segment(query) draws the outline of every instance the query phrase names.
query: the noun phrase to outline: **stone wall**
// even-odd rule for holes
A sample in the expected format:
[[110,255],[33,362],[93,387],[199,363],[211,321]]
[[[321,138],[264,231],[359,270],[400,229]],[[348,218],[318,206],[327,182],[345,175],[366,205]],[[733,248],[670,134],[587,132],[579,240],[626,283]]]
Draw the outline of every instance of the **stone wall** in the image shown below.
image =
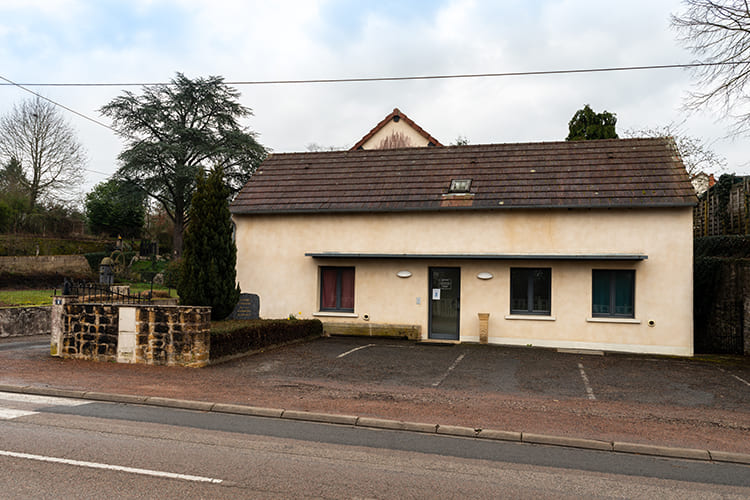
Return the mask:
[[78,304],[74,303],[65,305],[62,322],[63,332],[60,353],[61,357],[84,359],[99,361],[117,361],[118,331],[118,306],[110,304]]
[[39,335],[49,335],[51,331],[50,314],[51,306],[40,306],[38,307],[22,307],[4,308],[0,309],[0,337],[9,337]]
[[385,337],[400,337],[415,340],[419,340],[421,335],[421,329],[419,325],[380,324],[376,323],[347,323],[323,322],[324,335],[368,336]]
[[53,256],[0,256],[0,273],[8,273],[22,275],[33,274],[86,275],[91,274],[91,269],[86,258],[82,255],[55,255]]
[[210,339],[210,307],[170,306],[140,306],[135,308],[137,340],[135,354],[136,363],[164,365],[205,366],[209,361]]
[[52,312],[53,332],[51,346],[52,355],[68,358],[161,365],[204,366],[209,363],[210,341],[210,307],[76,303],[69,297],[57,299]]

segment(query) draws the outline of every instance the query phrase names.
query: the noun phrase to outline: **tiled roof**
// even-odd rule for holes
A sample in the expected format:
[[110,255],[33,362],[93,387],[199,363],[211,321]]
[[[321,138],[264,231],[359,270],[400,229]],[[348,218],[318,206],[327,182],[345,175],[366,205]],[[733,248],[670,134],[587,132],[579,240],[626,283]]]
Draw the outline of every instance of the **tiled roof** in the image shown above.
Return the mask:
[[412,120],[409,118],[397,108],[394,108],[393,112],[389,114],[352,147],[351,150],[358,150],[380,130],[393,119],[402,120],[422,136],[433,146],[442,146],[442,144],[435,138],[428,133]]
[[[237,196],[230,209],[234,214],[255,213],[347,212],[537,208],[557,208],[658,207],[691,206],[696,203],[696,195],[671,138],[585,141],[477,145],[444,147],[275,154],[269,156]],[[451,179],[471,179],[470,193],[461,195],[448,194]]]

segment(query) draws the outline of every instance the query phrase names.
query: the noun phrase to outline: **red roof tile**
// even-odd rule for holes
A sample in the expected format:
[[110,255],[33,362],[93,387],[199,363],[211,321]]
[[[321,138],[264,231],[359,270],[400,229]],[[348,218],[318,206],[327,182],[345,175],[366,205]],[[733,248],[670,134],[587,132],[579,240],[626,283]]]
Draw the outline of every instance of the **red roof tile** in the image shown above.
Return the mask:
[[[532,208],[579,208],[693,206],[696,201],[695,193],[672,140],[667,138],[477,145],[432,148],[415,148],[276,154],[270,155],[237,196],[231,207],[232,213],[360,212],[369,211],[452,210]],[[471,179],[470,202],[445,202],[453,197],[448,191],[452,179]]]

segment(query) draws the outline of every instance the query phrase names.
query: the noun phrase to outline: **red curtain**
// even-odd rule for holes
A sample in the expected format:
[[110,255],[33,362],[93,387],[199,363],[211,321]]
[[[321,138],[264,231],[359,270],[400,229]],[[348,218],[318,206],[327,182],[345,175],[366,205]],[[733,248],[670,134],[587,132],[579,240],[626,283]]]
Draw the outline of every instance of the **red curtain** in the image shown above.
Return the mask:
[[345,268],[341,270],[341,309],[354,309],[354,268]]
[[321,272],[321,309],[335,309],[336,305],[337,269],[323,269]]

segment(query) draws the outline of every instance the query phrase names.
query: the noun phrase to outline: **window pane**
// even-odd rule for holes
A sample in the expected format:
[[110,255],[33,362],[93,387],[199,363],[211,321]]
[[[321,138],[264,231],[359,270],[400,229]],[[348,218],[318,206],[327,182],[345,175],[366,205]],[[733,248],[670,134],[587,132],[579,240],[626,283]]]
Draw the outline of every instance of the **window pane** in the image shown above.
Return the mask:
[[551,286],[550,279],[551,273],[551,269],[534,269],[533,272],[533,312],[542,313],[551,313],[551,308],[550,294]]
[[634,316],[634,295],[633,290],[634,276],[632,271],[618,271],[614,273],[615,275],[615,314],[619,316]]
[[341,271],[341,302],[340,307],[343,309],[348,309],[353,310],[354,306],[354,268],[343,268]]
[[592,314],[597,315],[610,315],[610,273],[606,271],[594,270],[593,273],[593,291]]
[[336,307],[337,269],[327,268],[321,269],[321,309],[335,309]]
[[526,312],[529,310],[528,303],[528,274],[526,269],[517,269],[511,268],[511,312]]

